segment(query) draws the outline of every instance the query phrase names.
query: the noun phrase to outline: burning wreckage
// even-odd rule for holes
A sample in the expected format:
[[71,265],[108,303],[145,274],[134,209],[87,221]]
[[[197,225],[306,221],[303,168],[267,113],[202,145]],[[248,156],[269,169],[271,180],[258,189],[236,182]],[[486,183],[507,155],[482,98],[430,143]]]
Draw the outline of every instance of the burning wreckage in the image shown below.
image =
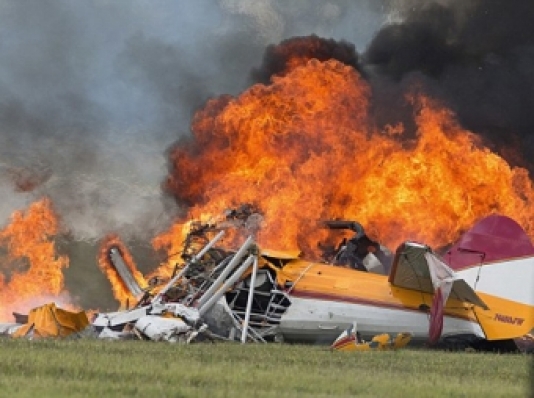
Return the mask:
[[360,224],[353,221],[325,221],[326,228],[350,230],[355,234],[333,250],[324,250],[324,262],[307,262],[295,252],[279,252],[262,249],[255,243],[252,232],[236,251],[223,248],[217,245],[230,228],[250,229],[259,215],[252,206],[245,205],[236,210],[228,211],[220,222],[202,224],[192,222],[181,255],[184,262],[167,282],[155,277],[144,286],[140,286],[116,245],[108,248],[108,258],[118,278],[138,301],[131,309],[108,313],[97,313],[87,329],[83,313],[57,316],[55,307],[45,306],[32,311],[26,324],[5,324],[0,332],[21,336],[33,333],[40,335],[67,335],[84,329],[101,338],[120,339],[135,338],[174,342],[210,341],[295,342],[331,344],[331,348],[347,351],[396,349],[406,346],[410,341],[435,346],[482,349],[533,350],[534,340],[531,333],[534,326],[534,247],[521,227],[510,218],[494,215],[482,219],[441,256],[425,245],[407,240],[393,253],[368,237]]

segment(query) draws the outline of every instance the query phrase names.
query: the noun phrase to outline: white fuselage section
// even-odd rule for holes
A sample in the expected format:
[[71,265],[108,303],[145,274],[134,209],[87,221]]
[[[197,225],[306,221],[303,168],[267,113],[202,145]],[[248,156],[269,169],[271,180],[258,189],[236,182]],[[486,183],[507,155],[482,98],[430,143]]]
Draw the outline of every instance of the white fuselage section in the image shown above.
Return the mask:
[[[402,332],[409,332],[413,334],[412,341],[424,341],[428,340],[429,320],[429,315],[416,310],[389,308],[364,304],[359,304],[311,298],[303,298],[291,297],[291,304],[281,319],[279,330],[284,340],[323,344],[331,344],[341,333],[356,321],[357,329],[365,340],[377,334],[388,333],[392,335]],[[484,339],[484,334],[478,323],[464,319],[445,316],[442,337],[464,334],[475,335]]]

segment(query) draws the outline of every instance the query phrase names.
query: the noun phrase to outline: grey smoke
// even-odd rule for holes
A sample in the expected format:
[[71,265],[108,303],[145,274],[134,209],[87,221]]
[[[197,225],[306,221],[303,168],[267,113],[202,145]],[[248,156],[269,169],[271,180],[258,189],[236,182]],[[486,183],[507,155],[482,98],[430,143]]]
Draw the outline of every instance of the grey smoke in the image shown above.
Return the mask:
[[[0,186],[2,193],[0,208],[0,225],[5,225],[11,213],[44,195],[50,196],[58,213],[75,239],[99,240],[107,232],[117,232],[126,238],[148,239],[168,225],[180,210],[174,202],[161,194],[160,184],[166,173],[166,149],[180,137],[188,136],[191,116],[208,98],[226,93],[235,95],[250,85],[250,70],[260,63],[265,46],[295,35],[317,34],[339,39],[350,37],[362,48],[384,20],[381,7],[372,1],[311,1],[304,3],[277,1],[253,2],[238,0],[172,2],[166,1],[113,1],[29,0],[19,1],[0,1],[0,166]],[[51,174],[40,184],[28,191],[19,191],[13,180],[12,169],[38,175],[45,169]]]

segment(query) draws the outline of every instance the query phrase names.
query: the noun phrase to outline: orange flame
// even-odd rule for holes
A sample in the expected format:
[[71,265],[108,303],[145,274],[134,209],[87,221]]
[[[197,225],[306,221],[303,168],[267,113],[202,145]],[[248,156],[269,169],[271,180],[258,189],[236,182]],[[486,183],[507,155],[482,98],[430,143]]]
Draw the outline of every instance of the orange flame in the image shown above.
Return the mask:
[[[534,232],[532,183],[525,169],[511,167],[500,157],[482,145],[477,135],[462,128],[449,110],[421,94],[412,95],[417,133],[413,140],[407,138],[402,125],[379,132],[372,126],[370,114],[371,88],[355,69],[334,60],[323,62],[313,59],[281,76],[274,76],[270,85],[255,85],[236,98],[225,96],[210,101],[195,115],[192,126],[193,141],[177,145],[171,153],[171,171],[165,187],[181,202],[191,204],[187,218],[197,218],[202,214],[217,214],[225,208],[243,203],[254,203],[264,213],[264,222],[258,240],[261,245],[278,249],[299,249],[311,256],[317,256],[317,243],[328,238],[328,233],[317,226],[317,220],[336,218],[359,220],[371,235],[393,249],[405,239],[415,239],[437,247],[453,241],[479,218],[495,212],[515,218],[531,236]],[[179,222],[155,240],[155,245],[175,250],[185,227]]]
[[117,272],[110,259],[109,254],[111,248],[116,247],[121,254],[125,264],[132,274],[135,280],[142,288],[146,286],[146,282],[144,277],[138,270],[132,256],[126,246],[118,236],[113,234],[105,237],[101,242],[98,257],[98,262],[99,266],[111,283],[113,294],[116,300],[118,300],[122,308],[126,307],[129,304],[135,304],[136,299],[131,293]]
[[10,224],[0,231],[0,246],[5,247],[7,252],[1,262],[0,285],[0,321],[12,321],[11,310],[24,311],[48,301],[66,301],[67,307],[71,307],[68,296],[64,290],[64,282],[62,270],[70,265],[67,256],[57,256],[54,239],[59,232],[59,221],[53,210],[49,199],[45,198],[31,204],[26,213],[18,211],[12,215]]
[[[181,253],[186,236],[189,230],[189,223],[176,223],[167,232],[156,237],[153,241],[153,245],[156,250],[168,251],[166,252],[170,254]],[[171,278],[177,261],[169,256],[169,258],[149,276],[160,276],[164,278]]]

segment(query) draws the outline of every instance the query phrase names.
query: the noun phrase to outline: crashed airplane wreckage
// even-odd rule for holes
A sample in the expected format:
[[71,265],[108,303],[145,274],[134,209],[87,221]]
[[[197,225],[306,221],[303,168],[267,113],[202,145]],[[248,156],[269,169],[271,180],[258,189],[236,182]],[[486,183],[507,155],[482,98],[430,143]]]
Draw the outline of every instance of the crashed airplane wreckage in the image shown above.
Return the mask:
[[[298,253],[278,252],[259,248],[250,235],[235,252],[216,246],[227,232],[224,225],[193,224],[181,257],[186,261],[165,284],[157,278],[145,289],[138,285],[117,246],[109,247],[108,256],[116,274],[138,301],[130,310],[97,314],[92,323],[92,330],[101,338],[136,338],[186,343],[201,340],[217,340],[265,342],[269,341],[329,344],[334,349],[353,351],[402,348],[409,343],[440,347],[511,350],[533,351],[534,341],[531,334],[534,326],[534,247],[521,227],[509,217],[493,215],[481,220],[440,256],[426,245],[409,241],[400,245],[394,254],[367,236],[359,223],[350,221],[327,221],[327,228],[352,230],[355,234],[332,252],[325,253],[325,262],[311,262],[298,257]],[[237,214],[240,223],[253,214],[246,208]]]
[[[195,254],[182,255],[187,261],[168,282],[144,290],[136,283],[117,248],[110,248],[109,256],[117,272],[133,294],[139,297],[137,305],[131,310],[97,316],[92,324],[104,335],[133,330],[148,338],[174,341],[187,333],[187,342],[199,336],[216,339],[262,342],[271,341],[330,344],[335,348],[354,350],[352,345],[365,347],[404,347],[409,341],[426,345],[462,348],[514,350],[518,347],[532,349],[533,341],[531,333],[534,327],[534,247],[521,227],[509,217],[493,215],[481,220],[441,256],[424,244],[408,241],[400,245],[394,254],[367,237],[361,225],[350,221],[328,221],[325,226],[334,229],[349,229],[355,232],[354,238],[344,241],[325,263],[312,262],[299,258],[298,253],[278,252],[259,248],[250,235],[237,251],[228,251],[216,246],[226,232],[213,225],[197,225],[188,238],[202,238],[206,244]],[[208,241],[207,233],[216,233],[215,237]]]

